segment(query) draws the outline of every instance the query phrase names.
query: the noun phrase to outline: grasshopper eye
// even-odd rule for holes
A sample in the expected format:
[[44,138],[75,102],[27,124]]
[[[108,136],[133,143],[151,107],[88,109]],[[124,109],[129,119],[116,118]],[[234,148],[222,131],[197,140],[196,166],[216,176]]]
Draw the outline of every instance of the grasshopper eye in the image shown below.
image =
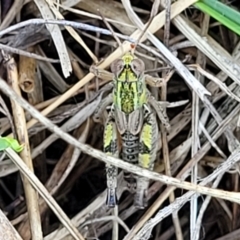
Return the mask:
[[143,61],[140,59],[134,59],[131,64],[131,67],[134,72],[136,75],[140,75],[145,69],[145,65]]
[[114,73],[118,73],[122,71],[124,66],[124,63],[122,59],[118,59],[114,61],[111,65],[111,72]]

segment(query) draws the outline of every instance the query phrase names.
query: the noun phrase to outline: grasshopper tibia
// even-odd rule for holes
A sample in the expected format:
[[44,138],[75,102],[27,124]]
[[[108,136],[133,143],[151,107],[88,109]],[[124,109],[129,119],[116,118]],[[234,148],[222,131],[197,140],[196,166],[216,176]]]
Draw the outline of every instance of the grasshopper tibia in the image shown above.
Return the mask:
[[107,192],[106,205],[110,208],[114,208],[117,204],[117,199],[116,188],[112,188],[111,190],[111,188],[107,188]]

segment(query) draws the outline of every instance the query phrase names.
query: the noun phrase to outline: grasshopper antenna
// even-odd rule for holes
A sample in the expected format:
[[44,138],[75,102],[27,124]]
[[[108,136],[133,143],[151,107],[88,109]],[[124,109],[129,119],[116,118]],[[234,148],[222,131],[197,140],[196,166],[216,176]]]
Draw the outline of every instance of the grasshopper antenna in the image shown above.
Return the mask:
[[[122,48],[122,44],[119,38],[118,38],[110,24],[109,24],[104,16],[100,11],[98,8],[99,15],[101,16],[101,17],[103,21],[112,34],[114,38],[118,44],[118,46]],[[123,52],[123,49],[122,50]]]
[[134,51],[144,35],[148,29],[152,22],[154,18],[157,14],[160,4],[160,1],[162,0],[155,0],[152,7],[149,20],[146,25],[141,34],[135,43],[131,45],[132,49],[132,53],[134,53]]

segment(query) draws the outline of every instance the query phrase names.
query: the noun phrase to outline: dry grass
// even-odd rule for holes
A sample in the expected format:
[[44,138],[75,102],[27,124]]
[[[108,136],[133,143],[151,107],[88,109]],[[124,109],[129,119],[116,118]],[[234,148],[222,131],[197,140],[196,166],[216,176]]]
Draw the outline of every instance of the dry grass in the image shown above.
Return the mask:
[[[146,0],[127,1],[95,0],[71,0],[55,1],[51,0],[15,1],[7,0],[1,5],[0,46],[2,50],[0,70],[0,90],[9,110],[9,114],[1,99],[1,135],[5,136],[14,134],[26,148],[20,156],[8,148],[0,163],[0,216],[4,224],[0,235],[0,239],[43,239],[47,240],[88,239],[135,239],[194,239],[237,239],[240,223],[238,219],[240,199],[239,186],[239,122],[238,117],[240,108],[239,87],[239,37],[214,21],[191,6],[196,0],[179,0],[175,2],[155,0],[154,4]],[[154,97],[162,101],[168,101],[167,108],[171,129],[168,134],[161,125],[159,156],[153,173],[104,154],[101,150],[103,125],[93,121],[92,115],[105,93],[109,91],[107,83],[111,80],[111,74],[106,74],[100,69],[107,69],[112,62],[131,49],[131,42],[126,41],[119,47],[99,15],[99,11],[113,28],[120,39],[136,40],[141,34],[145,24],[151,19],[147,33],[142,37],[135,54],[145,62],[147,74],[153,77],[162,77],[158,84],[162,87],[149,87]],[[105,206],[106,193],[104,162],[113,164],[118,167],[152,179],[148,197],[150,205],[144,210],[138,211],[133,205],[133,196],[128,192],[121,173],[118,177],[118,195],[120,199],[119,205],[114,211]],[[101,77],[95,78],[93,65],[97,65]],[[31,170],[33,165],[35,175]],[[8,86],[4,80],[8,80]]]

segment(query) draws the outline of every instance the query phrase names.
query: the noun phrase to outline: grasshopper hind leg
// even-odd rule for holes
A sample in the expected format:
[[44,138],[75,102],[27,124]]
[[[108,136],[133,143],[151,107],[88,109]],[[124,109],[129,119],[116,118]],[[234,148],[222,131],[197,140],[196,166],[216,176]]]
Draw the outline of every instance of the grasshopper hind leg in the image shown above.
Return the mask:
[[114,208],[117,204],[117,196],[116,192],[117,182],[117,168],[115,166],[111,165],[107,165],[106,167],[107,185],[107,192],[106,205],[110,208]]
[[[117,128],[115,123],[112,117],[111,116],[111,111],[108,118],[108,119],[105,125],[104,132],[104,152],[109,155],[116,157],[119,157],[119,148],[117,138]],[[116,192],[117,186],[117,177],[118,171],[117,167],[114,166],[109,164],[106,164],[106,168],[107,188],[107,196],[106,203],[108,207],[112,208],[116,206],[117,204],[117,196]]]
[[130,192],[131,193],[135,193],[136,191],[136,176],[129,172],[124,171],[123,174],[124,172],[124,178],[127,184],[127,187]]
[[[158,127],[155,114],[151,111],[150,107],[147,107],[148,110],[145,115],[144,123],[142,129],[140,133],[139,144],[139,148],[138,165],[143,168],[150,170],[153,170],[154,166],[154,163],[156,159],[158,143]],[[137,184],[135,198],[135,202],[134,204],[137,208],[142,209],[146,207],[148,202],[147,197],[148,199],[148,195],[149,179],[147,178],[142,176],[138,176],[137,179]]]
[[149,180],[144,177],[140,177],[140,175],[137,179],[137,183],[136,192],[134,200],[134,206],[139,209],[143,209],[147,207],[148,205],[147,195],[148,193]]

